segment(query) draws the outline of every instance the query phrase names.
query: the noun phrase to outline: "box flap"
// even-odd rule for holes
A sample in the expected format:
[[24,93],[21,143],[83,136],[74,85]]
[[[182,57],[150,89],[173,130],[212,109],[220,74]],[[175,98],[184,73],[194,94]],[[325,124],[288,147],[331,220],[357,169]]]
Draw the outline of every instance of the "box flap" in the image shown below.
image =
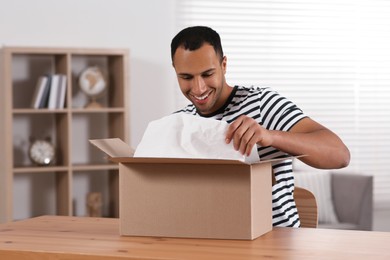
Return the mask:
[[99,139],[89,140],[89,142],[101,150],[108,155],[113,158],[118,157],[132,157],[134,154],[134,150],[126,143],[125,142],[118,138],[110,138],[106,139]]
[[[168,158],[158,157],[160,158],[152,157],[114,157],[116,158],[110,157],[109,160],[113,162],[122,163],[143,163],[152,164],[157,163],[168,164],[172,163],[179,164],[229,164],[249,165],[251,164],[247,163],[237,160],[217,159],[210,159],[204,158],[206,159],[196,158]],[[262,161],[258,163],[262,163],[266,161]]]
[[[165,158],[161,157],[157,158],[153,157],[133,157],[134,151],[130,146],[118,138],[110,138],[106,139],[99,139],[89,140],[91,144],[92,144],[101,150],[109,156],[109,160],[113,162],[120,163],[162,163],[167,164],[171,163],[186,164],[225,164],[246,165],[250,165],[250,163],[243,162],[238,160],[216,159],[200,158]],[[289,157],[267,160],[261,160],[257,162],[252,164],[258,164],[277,161],[285,160],[291,158],[297,158],[302,156],[297,156],[293,157]]]

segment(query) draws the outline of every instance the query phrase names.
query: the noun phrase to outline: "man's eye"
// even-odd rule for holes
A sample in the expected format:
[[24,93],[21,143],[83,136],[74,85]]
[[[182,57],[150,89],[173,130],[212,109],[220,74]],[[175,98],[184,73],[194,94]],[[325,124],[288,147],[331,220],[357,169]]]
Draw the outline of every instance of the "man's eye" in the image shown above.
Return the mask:
[[201,76],[205,77],[209,77],[213,75],[213,73],[206,73]]
[[191,80],[192,78],[192,76],[188,75],[181,75],[180,78],[186,80]]

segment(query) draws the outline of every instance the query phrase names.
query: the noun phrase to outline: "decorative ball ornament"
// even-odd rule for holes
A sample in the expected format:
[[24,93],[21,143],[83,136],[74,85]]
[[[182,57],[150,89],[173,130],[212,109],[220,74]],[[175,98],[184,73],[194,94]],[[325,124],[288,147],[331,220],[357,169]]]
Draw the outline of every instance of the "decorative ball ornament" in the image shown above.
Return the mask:
[[54,160],[55,156],[55,148],[53,144],[51,143],[49,139],[37,139],[32,141],[28,151],[30,159],[32,160],[32,162],[40,166],[50,165]]
[[90,98],[90,102],[84,108],[100,108],[103,106],[95,100],[102,96],[107,89],[107,85],[105,77],[103,73],[100,68],[95,66],[93,67],[89,67],[82,72],[79,78],[79,86],[82,91]]

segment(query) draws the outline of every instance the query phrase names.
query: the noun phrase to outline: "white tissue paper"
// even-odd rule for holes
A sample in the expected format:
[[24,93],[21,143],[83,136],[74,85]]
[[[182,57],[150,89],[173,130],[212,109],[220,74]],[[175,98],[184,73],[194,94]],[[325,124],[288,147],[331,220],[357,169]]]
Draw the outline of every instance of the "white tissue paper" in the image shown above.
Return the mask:
[[248,163],[258,162],[259,158],[256,144],[252,150],[250,156],[246,156],[235,150],[233,146],[233,141],[226,145],[225,138],[226,132],[229,124],[227,122],[213,119],[200,117],[182,113],[178,113],[167,116],[155,121],[150,122],[135,152],[134,157],[152,157],[175,158],[189,158],[216,159],[237,160]]

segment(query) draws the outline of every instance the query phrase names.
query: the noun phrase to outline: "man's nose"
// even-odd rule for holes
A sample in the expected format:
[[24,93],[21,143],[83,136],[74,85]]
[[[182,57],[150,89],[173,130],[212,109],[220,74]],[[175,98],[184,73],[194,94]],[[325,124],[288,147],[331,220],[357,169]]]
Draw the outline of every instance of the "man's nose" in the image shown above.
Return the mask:
[[194,82],[192,90],[193,93],[199,95],[203,94],[207,89],[205,82],[203,78],[199,76],[200,77],[194,77]]

